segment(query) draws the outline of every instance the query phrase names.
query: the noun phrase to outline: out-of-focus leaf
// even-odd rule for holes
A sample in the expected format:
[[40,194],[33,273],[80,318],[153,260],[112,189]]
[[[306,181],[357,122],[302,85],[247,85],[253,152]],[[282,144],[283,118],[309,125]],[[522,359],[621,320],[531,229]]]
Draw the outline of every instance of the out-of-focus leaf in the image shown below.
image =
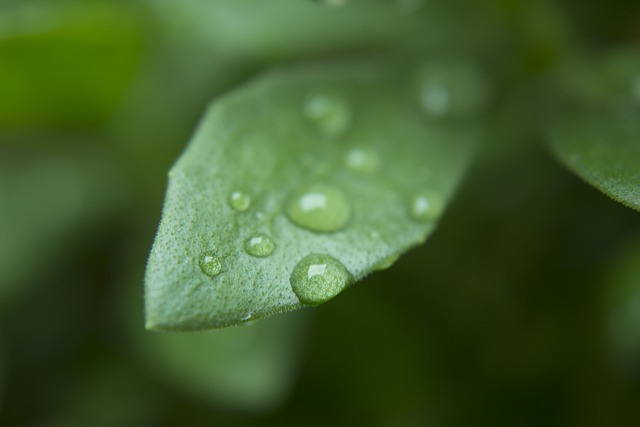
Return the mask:
[[575,60],[565,66],[559,74],[558,91],[563,91],[566,98],[558,97],[560,107],[555,110],[555,117],[549,131],[548,142],[553,152],[562,163],[586,181],[614,199],[636,210],[640,210],[640,55],[636,53],[622,52],[607,57],[588,60]]
[[640,240],[636,239],[616,260],[605,283],[607,294],[605,299],[607,303],[606,310],[607,329],[611,346],[611,352],[615,360],[623,370],[630,374],[640,375]]
[[[376,61],[362,61],[354,64],[328,63],[272,72],[213,102],[189,146],[171,170],[163,216],[149,260],[146,276],[146,325],[153,330],[189,330],[222,327],[326,301],[358,279],[379,268],[387,266],[392,258],[427,239],[464,171],[476,134],[461,122],[444,121],[429,108],[420,108],[423,86],[415,83],[404,67],[385,67]],[[449,102],[447,86],[441,86],[440,93]]]
[[111,220],[127,199],[128,189],[116,165],[103,150],[83,147],[64,154],[44,156],[24,162],[10,163],[6,157],[0,167],[0,268],[0,306],[4,305],[15,294],[38,278],[46,276],[47,269],[65,253],[69,253],[74,241],[85,236],[90,231]]
[[154,334],[147,332],[135,337],[135,345],[145,365],[158,376],[184,392],[225,407],[254,411],[267,410],[283,402],[290,391],[298,371],[304,335],[307,331],[308,320],[304,312],[262,320],[246,327],[185,334]]
[[444,40],[448,50],[473,46],[486,46],[496,39],[501,27],[493,22],[495,17],[486,3],[466,0],[439,2],[416,0],[391,0],[385,1],[349,0],[339,7],[331,7],[330,2],[271,0],[267,3],[260,0],[185,0],[178,2],[167,0],[149,0],[158,12],[159,17],[176,37],[192,39],[204,44],[221,56],[238,61],[270,61],[287,57],[366,48],[396,46],[402,48],[441,48]]
[[0,115],[0,127],[93,123],[104,119],[118,106],[138,64],[142,39],[140,24],[131,8],[122,3],[99,1],[65,1],[57,2],[30,0],[0,6]]

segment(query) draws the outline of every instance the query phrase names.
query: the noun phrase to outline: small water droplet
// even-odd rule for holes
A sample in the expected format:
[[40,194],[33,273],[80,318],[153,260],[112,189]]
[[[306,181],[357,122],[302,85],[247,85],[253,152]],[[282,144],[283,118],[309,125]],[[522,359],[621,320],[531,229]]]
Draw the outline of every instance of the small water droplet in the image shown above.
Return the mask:
[[334,232],[339,230],[345,226],[351,217],[351,204],[345,193],[341,190],[337,188],[326,184],[319,183],[302,188],[293,194],[286,206],[286,215],[294,224],[315,232]]
[[341,292],[351,281],[351,275],[343,264],[331,256],[320,254],[313,254],[306,257],[299,262],[294,269],[290,277],[290,283],[294,292],[303,304],[312,305],[317,305],[326,302]]
[[445,117],[450,112],[451,106],[449,89],[443,84],[434,84],[432,83],[425,86],[422,91],[421,98],[422,105],[426,112],[437,118]]
[[250,207],[251,203],[251,197],[246,193],[239,191],[233,191],[229,196],[228,202],[231,207],[237,211],[242,212],[246,211]]
[[488,94],[488,85],[478,70],[468,64],[451,64],[433,63],[423,67],[420,72],[420,87],[419,91],[420,103],[424,111],[432,118],[441,119],[451,116],[468,116],[479,112],[487,104]]
[[337,137],[343,135],[350,127],[352,120],[352,115],[350,106],[346,99],[339,95],[331,93],[323,93],[321,94],[316,94],[308,98],[303,109],[305,117],[316,125],[320,132],[331,137]]
[[376,172],[380,169],[381,161],[380,155],[374,149],[368,148],[353,148],[347,152],[345,160],[346,165],[352,170],[364,174],[372,174]]
[[400,255],[401,254],[394,254],[380,261],[373,266],[374,270],[384,270],[389,268],[399,259]]
[[217,276],[222,270],[222,265],[218,257],[210,253],[206,253],[200,257],[199,262],[199,267],[202,272],[203,273],[208,276],[213,277]]
[[415,195],[411,200],[409,206],[409,212],[411,217],[417,220],[424,221],[428,221],[433,220],[441,214],[444,208],[444,200],[439,194],[432,191],[428,191]]
[[270,237],[265,234],[260,233],[253,236],[246,240],[244,244],[244,248],[246,253],[252,256],[257,257],[267,257],[272,254],[276,246],[274,242]]

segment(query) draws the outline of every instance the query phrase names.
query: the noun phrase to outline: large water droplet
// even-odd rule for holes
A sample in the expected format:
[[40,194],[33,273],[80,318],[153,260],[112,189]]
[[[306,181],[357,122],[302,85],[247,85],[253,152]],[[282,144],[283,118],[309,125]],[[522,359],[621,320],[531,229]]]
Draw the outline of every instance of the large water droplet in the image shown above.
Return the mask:
[[369,148],[353,148],[347,152],[345,160],[346,165],[353,171],[364,174],[372,174],[378,171],[381,165],[381,159],[379,153],[373,149]]
[[444,200],[440,194],[432,191],[426,191],[416,195],[410,200],[409,207],[409,212],[411,217],[417,220],[424,221],[430,221],[436,219],[442,212],[444,208]]
[[222,270],[222,265],[220,259],[212,253],[206,253],[201,256],[198,263],[201,271],[208,276],[213,277],[217,276]]
[[333,93],[323,93],[321,94],[316,94],[308,98],[304,106],[304,113],[305,117],[315,124],[321,133],[331,137],[337,137],[343,135],[350,127],[352,120],[352,115],[350,105],[344,97]]
[[424,111],[432,118],[439,119],[451,116],[460,117],[469,116],[477,113],[483,109],[487,103],[488,97],[488,85],[480,72],[470,65],[462,64],[452,64],[432,63],[424,66],[420,72],[420,87],[419,91],[420,103]]
[[313,254],[306,257],[299,262],[294,269],[290,277],[290,283],[294,292],[297,296],[301,303],[309,305],[317,305],[326,302],[341,292],[351,282],[351,275],[341,262],[330,256],[321,254]]
[[351,217],[351,204],[345,193],[341,190],[337,188],[326,184],[319,183],[302,188],[293,194],[286,206],[286,213],[289,219],[297,225],[312,231],[319,232],[334,232],[339,230],[345,226]]
[[244,248],[247,254],[256,257],[266,257],[272,254],[276,246],[274,242],[270,237],[265,234],[260,233],[253,236],[246,240],[244,244]]

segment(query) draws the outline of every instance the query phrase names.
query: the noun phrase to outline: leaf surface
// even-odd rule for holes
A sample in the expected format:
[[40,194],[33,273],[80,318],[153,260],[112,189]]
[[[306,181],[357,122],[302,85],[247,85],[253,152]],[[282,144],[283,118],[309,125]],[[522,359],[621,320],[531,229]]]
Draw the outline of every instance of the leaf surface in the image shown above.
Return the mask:
[[625,52],[617,52],[604,58],[575,60],[568,64],[560,73],[557,86],[567,95],[558,103],[564,107],[557,112],[549,133],[548,144],[558,159],[567,167],[587,182],[612,198],[636,210],[640,210],[640,54]]
[[476,137],[472,126],[427,116],[421,107],[412,73],[376,62],[363,61],[349,64],[333,63],[272,71],[212,103],[185,152],[171,169],[162,220],[150,255],[146,275],[146,326],[156,330],[195,330],[223,327],[326,301],[357,280],[377,269],[387,267],[397,255],[424,241],[433,230],[468,163]]

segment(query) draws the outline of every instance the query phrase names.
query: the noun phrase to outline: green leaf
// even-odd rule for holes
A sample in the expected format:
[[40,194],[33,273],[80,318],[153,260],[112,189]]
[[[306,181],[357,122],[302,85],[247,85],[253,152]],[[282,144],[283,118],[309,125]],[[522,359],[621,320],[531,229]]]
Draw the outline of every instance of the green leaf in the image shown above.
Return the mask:
[[387,267],[393,257],[424,241],[431,232],[464,171],[476,138],[472,127],[455,118],[447,119],[420,109],[420,85],[414,78],[423,70],[407,71],[405,66],[382,66],[384,62],[362,61],[350,64],[330,63],[273,71],[212,103],[189,146],[171,170],[162,220],[150,255],[146,275],[146,326],[155,330],[192,330],[222,327],[326,301],[357,280],[376,269]]
[[559,107],[550,129],[548,143],[552,151],[563,164],[587,182],[614,199],[636,210],[640,209],[640,57],[637,53],[619,52],[602,59],[576,60],[569,63],[559,74],[558,87],[565,92],[565,98],[559,98]]

